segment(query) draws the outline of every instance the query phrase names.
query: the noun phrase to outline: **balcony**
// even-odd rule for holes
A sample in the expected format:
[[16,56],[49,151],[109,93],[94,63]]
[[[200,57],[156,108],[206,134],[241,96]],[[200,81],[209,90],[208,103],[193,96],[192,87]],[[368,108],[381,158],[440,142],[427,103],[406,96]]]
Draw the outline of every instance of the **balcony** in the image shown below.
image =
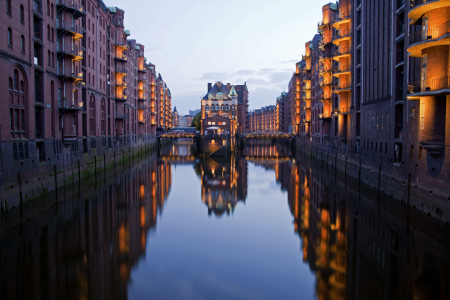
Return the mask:
[[333,92],[335,93],[346,92],[350,92],[351,90],[351,83],[349,82],[345,82],[347,83],[339,83],[338,85],[334,86]]
[[324,53],[319,54],[319,61],[322,61],[327,59],[331,59],[333,56],[332,54],[327,52],[322,52]]
[[306,60],[311,58],[311,56],[309,55],[302,55],[302,59],[306,61]]
[[145,73],[147,73],[147,70],[144,68],[138,68],[138,72]]
[[71,57],[73,61],[79,61],[83,59],[83,51],[74,49],[70,46],[62,46],[60,45],[57,50],[57,53],[60,58],[66,56]]
[[117,102],[118,101],[127,101],[127,95],[121,95],[119,96],[118,96],[115,98]]
[[83,72],[79,72],[77,73],[70,71],[66,70],[62,70],[58,72],[58,76],[59,76],[61,80],[65,80],[82,81],[83,79]]
[[144,96],[138,96],[138,101],[145,101],[148,99]]
[[335,69],[333,73],[333,76],[338,77],[342,75],[346,75],[351,73],[351,65],[349,64],[350,65],[345,65],[337,67]]
[[115,40],[114,45],[115,47],[123,49],[127,49],[128,47],[128,45],[126,41],[119,39],[117,40]]
[[333,43],[336,45],[340,45],[338,44],[344,41],[347,41],[351,39],[351,33],[352,33],[351,29],[345,29],[337,31],[333,34]]
[[117,64],[114,69],[114,73],[119,74],[127,75],[128,71],[125,65],[121,64]]
[[42,12],[42,8],[41,4],[35,1],[33,1],[32,9],[33,13],[33,16],[37,19],[42,20],[43,18]]
[[82,102],[77,102],[73,100],[69,100],[65,98],[62,98],[58,100],[58,108],[60,111],[60,112],[64,111],[65,112],[76,112],[81,110],[82,108]]
[[410,0],[410,10],[408,14],[408,18],[412,20],[410,24],[414,24],[419,20],[421,19],[424,14],[432,10],[439,8],[447,7],[450,6],[450,1],[446,0]]
[[84,14],[84,10],[82,5],[80,1],[70,0],[57,0],[56,3],[58,10],[63,10],[67,11],[71,13],[75,19],[82,17]]
[[83,35],[81,27],[78,25],[72,24],[72,22],[57,22],[57,28],[58,34],[72,34],[73,38],[76,40],[77,40],[83,37]]
[[323,120],[330,119],[331,119],[331,114],[329,113],[319,113],[319,119]]
[[344,7],[340,8],[340,12],[336,15],[336,17],[333,23],[333,27],[337,29],[343,24],[347,24],[351,22],[351,7],[349,6]]
[[352,51],[351,47],[339,47],[339,48],[335,50],[333,59],[336,60],[340,60],[341,58],[350,57],[351,55],[351,51]]
[[116,113],[115,115],[115,119],[117,120],[124,121],[122,120],[127,120],[128,118],[128,114],[122,113]]
[[119,61],[126,62],[128,61],[128,59],[126,55],[122,55],[120,56],[116,56],[113,58]]
[[432,47],[446,45],[450,45],[450,22],[448,21],[441,25],[423,30],[418,31],[411,35],[410,34],[409,41],[410,47],[407,49],[411,57],[421,57],[424,49]]
[[429,96],[433,95],[446,94],[450,93],[450,77],[446,75],[446,77],[417,81],[408,84],[408,94],[407,99],[416,99],[420,96]]
[[117,82],[115,83],[115,87],[122,88],[127,88],[127,83],[123,81],[119,82]]

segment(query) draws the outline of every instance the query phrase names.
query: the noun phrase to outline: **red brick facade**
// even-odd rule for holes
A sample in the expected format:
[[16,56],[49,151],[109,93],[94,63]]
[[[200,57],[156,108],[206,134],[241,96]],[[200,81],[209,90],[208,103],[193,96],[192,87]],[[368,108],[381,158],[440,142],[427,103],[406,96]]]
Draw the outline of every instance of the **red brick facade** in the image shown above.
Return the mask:
[[154,139],[157,127],[171,127],[171,96],[170,91],[160,75],[156,73],[155,66],[144,57],[144,46],[128,38],[130,32],[124,28],[124,11],[114,7],[107,8],[101,0],[36,0],[30,1],[18,0],[12,1],[0,0],[2,17],[0,21],[0,69],[4,75],[0,85],[7,92],[3,99],[2,120],[0,124],[0,135],[4,175],[38,167],[39,163],[59,163],[68,162],[87,153],[96,153],[117,147],[146,143]]

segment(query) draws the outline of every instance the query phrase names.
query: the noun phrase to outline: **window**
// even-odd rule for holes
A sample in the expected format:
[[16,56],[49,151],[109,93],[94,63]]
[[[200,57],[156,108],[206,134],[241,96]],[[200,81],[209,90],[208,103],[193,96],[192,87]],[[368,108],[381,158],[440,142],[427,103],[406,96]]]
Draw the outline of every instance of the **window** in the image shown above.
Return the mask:
[[51,36],[50,25],[47,25],[47,38],[50,42],[51,39],[50,34]]
[[424,103],[420,103],[420,129],[423,130],[424,128],[424,123],[425,109],[425,105]]
[[54,28],[51,28],[51,40],[54,44],[54,35],[55,37],[54,32]]
[[205,108],[205,110],[209,110],[209,105],[206,105]]
[[47,0],[47,15],[50,16],[50,2],[51,1]]
[[12,15],[11,0],[7,0],[6,3],[6,10],[7,14],[11,16]]
[[50,67],[51,63],[51,57],[50,50],[48,50],[48,64]]
[[51,7],[51,18],[54,19],[54,7],[52,2]]
[[7,33],[8,45],[9,47],[13,47],[13,41],[12,32],[11,28],[8,28]]
[[21,37],[21,49],[22,53],[25,53],[25,39],[23,35]]
[[20,21],[23,25],[24,23],[24,9],[23,5],[20,5]]
[[14,72],[14,90],[17,91],[19,90],[19,74],[17,69],[15,69]]

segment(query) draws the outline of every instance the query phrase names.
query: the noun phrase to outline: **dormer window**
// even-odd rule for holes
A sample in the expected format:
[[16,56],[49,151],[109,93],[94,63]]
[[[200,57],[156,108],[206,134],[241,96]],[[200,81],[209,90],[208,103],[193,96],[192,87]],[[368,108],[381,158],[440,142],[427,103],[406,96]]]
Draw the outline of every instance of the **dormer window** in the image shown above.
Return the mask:
[[211,100],[212,98],[212,94],[210,92],[208,95],[208,99]]

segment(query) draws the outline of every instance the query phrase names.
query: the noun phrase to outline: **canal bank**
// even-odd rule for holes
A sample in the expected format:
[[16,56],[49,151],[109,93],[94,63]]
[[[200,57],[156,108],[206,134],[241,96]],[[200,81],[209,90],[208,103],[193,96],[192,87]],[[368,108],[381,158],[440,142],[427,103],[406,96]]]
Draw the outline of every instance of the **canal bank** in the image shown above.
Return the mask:
[[351,155],[341,155],[334,151],[313,145],[298,139],[295,141],[296,155],[300,156],[304,159],[308,159],[322,168],[327,168],[328,172],[333,172],[335,176],[344,176],[345,179],[350,178],[361,184],[367,185],[377,191],[388,195],[391,199],[396,200],[408,205],[444,222],[450,222],[450,187],[447,183],[437,180],[432,185],[430,181],[423,179],[424,174],[418,174],[412,171],[409,172],[408,167],[402,164],[394,165],[380,159],[378,165],[374,164],[372,160],[367,160],[363,157],[357,154]]
[[0,210],[7,210],[31,200],[42,197],[51,192],[70,184],[83,181],[95,177],[100,174],[104,174],[111,169],[119,169],[130,163],[148,156],[155,152],[160,148],[168,145],[171,141],[166,141],[158,142],[155,138],[145,143],[137,144],[133,145],[108,148],[107,147],[94,149],[94,151],[73,158],[68,156],[63,159],[62,163],[50,164],[43,163],[37,168],[2,177],[1,196]]

